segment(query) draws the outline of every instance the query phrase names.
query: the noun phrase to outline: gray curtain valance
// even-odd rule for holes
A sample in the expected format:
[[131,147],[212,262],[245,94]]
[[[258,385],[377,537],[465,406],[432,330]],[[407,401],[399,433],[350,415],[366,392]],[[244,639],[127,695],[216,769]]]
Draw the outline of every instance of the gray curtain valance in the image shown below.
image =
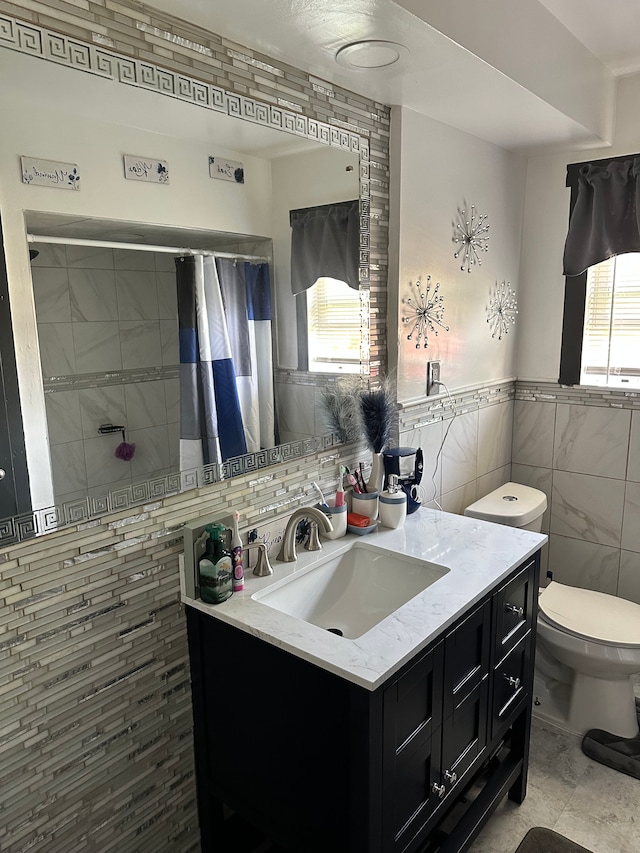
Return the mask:
[[633,156],[604,162],[585,163],[579,167],[576,200],[571,214],[564,254],[564,276],[575,276],[584,273],[587,268],[618,254],[640,251],[640,156]]
[[291,282],[293,294],[303,293],[321,277],[329,277],[345,282],[354,289],[359,289],[359,254],[360,234],[359,201],[355,200],[289,211],[292,231],[291,260]]

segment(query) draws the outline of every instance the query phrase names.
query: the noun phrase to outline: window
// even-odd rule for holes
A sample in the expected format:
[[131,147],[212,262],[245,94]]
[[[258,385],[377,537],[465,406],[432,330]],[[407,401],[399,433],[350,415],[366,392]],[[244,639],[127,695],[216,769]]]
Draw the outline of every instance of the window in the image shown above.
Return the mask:
[[587,272],[587,284],[580,384],[640,388],[640,252],[618,255],[589,268]]
[[308,358],[309,370],[313,372],[352,373],[360,373],[361,307],[359,292],[348,286],[346,282],[326,277],[318,278],[314,285],[307,290],[307,316]]
[[564,248],[563,267],[565,278],[564,308],[559,378],[560,385],[592,384],[626,389],[640,386],[640,152],[606,159],[567,164],[566,184],[571,190],[568,232]]

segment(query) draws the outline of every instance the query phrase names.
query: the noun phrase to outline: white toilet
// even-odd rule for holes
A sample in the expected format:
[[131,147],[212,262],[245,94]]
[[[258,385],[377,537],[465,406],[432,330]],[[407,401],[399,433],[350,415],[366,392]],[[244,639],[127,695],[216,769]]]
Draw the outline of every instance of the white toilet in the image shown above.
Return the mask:
[[[593,728],[599,728],[624,738],[633,738],[639,733],[632,676],[640,672],[640,605],[606,594],[569,586],[554,581],[540,591],[537,631],[536,672],[548,686],[558,685],[566,689],[566,727],[580,735]],[[507,483],[465,509],[464,515],[472,517],[540,532],[542,517],[547,505],[546,496],[538,490],[519,484]]]

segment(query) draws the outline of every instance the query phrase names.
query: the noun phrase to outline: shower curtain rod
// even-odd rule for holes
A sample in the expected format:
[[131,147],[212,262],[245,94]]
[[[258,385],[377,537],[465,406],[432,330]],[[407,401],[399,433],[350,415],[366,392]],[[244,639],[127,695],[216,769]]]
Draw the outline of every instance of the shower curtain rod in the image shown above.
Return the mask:
[[41,243],[75,245],[99,248],[104,248],[159,252],[174,254],[194,254],[209,255],[218,258],[240,259],[265,263],[271,263],[271,258],[261,256],[238,253],[228,253],[211,250],[196,250],[186,247],[175,247],[122,242],[94,240],[81,238],[60,237],[43,235],[35,235],[28,233],[27,237],[28,243]]

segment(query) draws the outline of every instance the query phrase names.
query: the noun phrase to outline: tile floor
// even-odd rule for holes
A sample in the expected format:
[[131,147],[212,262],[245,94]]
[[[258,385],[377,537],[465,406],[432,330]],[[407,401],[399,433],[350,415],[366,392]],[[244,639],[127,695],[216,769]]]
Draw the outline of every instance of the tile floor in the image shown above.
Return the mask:
[[640,781],[594,762],[581,752],[581,739],[534,717],[531,742],[528,795],[520,807],[505,798],[468,853],[513,853],[530,827],[545,826],[575,841],[594,853],[640,853]]

